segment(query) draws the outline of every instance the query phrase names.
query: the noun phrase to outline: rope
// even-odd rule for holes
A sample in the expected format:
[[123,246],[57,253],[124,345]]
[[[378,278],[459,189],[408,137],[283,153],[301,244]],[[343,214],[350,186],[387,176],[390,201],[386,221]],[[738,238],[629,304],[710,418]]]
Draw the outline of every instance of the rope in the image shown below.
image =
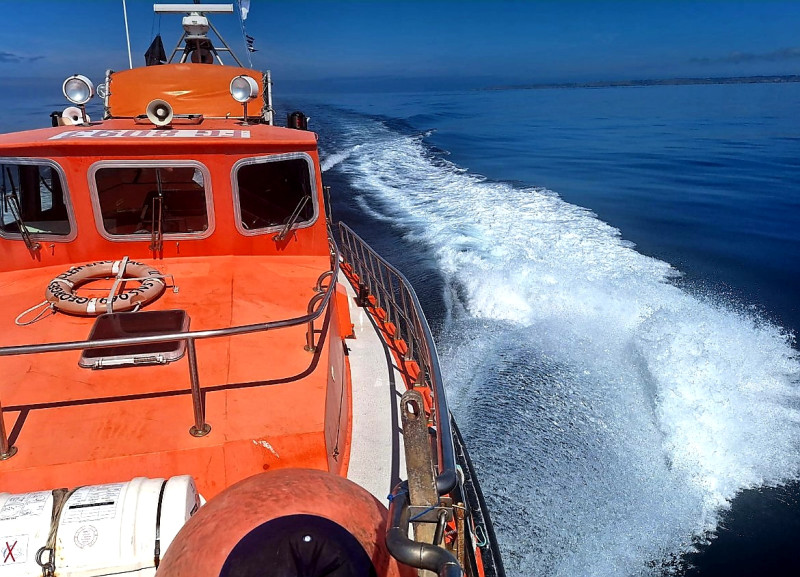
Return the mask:
[[391,503],[398,496],[402,494],[408,494],[408,489],[406,488],[398,492],[397,496],[392,493],[390,493],[387,497],[388,501]]
[[479,524],[475,526],[475,530],[476,544],[482,548],[486,547],[489,543],[488,537],[487,537],[482,525]]
[[414,521],[420,518],[429,512],[435,509],[437,505],[433,505],[422,511],[410,519],[409,521],[413,522]]
[[[35,559],[37,563],[42,569],[42,573],[43,577],[54,577],[56,569],[55,564],[55,553],[57,532],[64,505],[71,496],[78,488],[70,490],[62,488],[52,490],[53,500],[53,506],[50,529],[45,546],[39,549],[36,554]],[[45,563],[41,558],[46,551],[48,554],[48,559]]]
[[[15,320],[15,324],[18,326],[27,326],[43,319],[48,307],[54,315],[56,311],[55,307],[46,300],[26,310],[18,315]],[[26,322],[21,322],[20,319],[26,315],[41,307],[46,307],[41,311],[31,320]]]

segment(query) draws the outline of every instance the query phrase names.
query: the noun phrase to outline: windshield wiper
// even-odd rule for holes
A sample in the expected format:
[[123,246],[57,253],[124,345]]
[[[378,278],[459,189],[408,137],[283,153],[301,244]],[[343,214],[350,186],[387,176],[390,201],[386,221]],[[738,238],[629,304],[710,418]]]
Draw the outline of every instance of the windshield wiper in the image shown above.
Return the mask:
[[310,194],[302,197],[282,230],[272,238],[276,241],[281,241],[285,239],[292,227],[299,220],[300,214],[306,205],[311,199]]
[[15,185],[12,176],[8,167],[6,167],[6,172],[12,188],[12,192],[5,192],[5,178],[6,174],[4,172],[3,185],[3,199],[5,212],[10,212],[26,246],[31,253],[34,254],[41,249],[40,243],[36,242],[31,238],[30,233],[23,219]]
[[163,190],[160,169],[156,167],[157,195],[152,198],[151,231],[151,243],[149,248],[154,254],[154,258],[158,258],[163,250]]

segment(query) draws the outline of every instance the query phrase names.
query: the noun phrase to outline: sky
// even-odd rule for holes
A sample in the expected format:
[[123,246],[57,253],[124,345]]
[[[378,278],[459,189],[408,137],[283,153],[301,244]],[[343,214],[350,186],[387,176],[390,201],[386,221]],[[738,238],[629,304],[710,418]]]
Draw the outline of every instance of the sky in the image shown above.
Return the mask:
[[[361,1],[251,0],[245,31],[255,38],[254,68],[272,69],[275,79],[294,86],[349,88],[404,85],[411,89],[449,85],[464,87],[658,78],[800,74],[800,1],[710,0],[561,0]],[[0,30],[0,84],[18,78],[61,78],[80,72],[100,82],[107,67],[116,70],[128,67],[122,0],[55,1],[51,0],[0,0],[4,23]],[[152,2],[126,0],[134,65],[139,66],[154,34],[161,32],[168,54],[180,36],[180,16],[153,14]],[[221,15],[211,19],[240,56],[245,56],[239,18]]]

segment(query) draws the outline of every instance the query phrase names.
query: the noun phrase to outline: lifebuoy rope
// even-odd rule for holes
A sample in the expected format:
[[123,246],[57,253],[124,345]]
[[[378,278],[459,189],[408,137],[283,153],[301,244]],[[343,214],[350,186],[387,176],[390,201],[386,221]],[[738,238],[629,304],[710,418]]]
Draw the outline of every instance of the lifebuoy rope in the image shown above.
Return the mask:
[[[31,307],[18,315],[15,320],[15,324],[18,326],[28,326],[40,320],[43,318],[48,308],[54,315],[56,311],[55,307],[56,306],[46,300],[32,307]],[[26,315],[41,307],[47,307],[39,312],[32,320],[25,322],[20,322],[20,319]]]

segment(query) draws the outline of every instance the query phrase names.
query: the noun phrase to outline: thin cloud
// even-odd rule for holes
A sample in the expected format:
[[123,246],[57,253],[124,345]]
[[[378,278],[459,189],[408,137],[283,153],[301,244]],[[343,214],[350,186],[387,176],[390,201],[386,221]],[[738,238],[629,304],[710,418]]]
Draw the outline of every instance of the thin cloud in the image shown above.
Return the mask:
[[789,47],[766,53],[733,52],[723,57],[711,58],[706,57],[700,58],[693,58],[689,62],[703,64],[715,64],[720,63],[737,64],[749,62],[777,62],[800,59],[800,47]]
[[5,63],[10,63],[15,64],[29,62],[34,62],[40,60],[45,57],[40,55],[32,56],[27,56],[5,51],[0,51],[0,64]]

